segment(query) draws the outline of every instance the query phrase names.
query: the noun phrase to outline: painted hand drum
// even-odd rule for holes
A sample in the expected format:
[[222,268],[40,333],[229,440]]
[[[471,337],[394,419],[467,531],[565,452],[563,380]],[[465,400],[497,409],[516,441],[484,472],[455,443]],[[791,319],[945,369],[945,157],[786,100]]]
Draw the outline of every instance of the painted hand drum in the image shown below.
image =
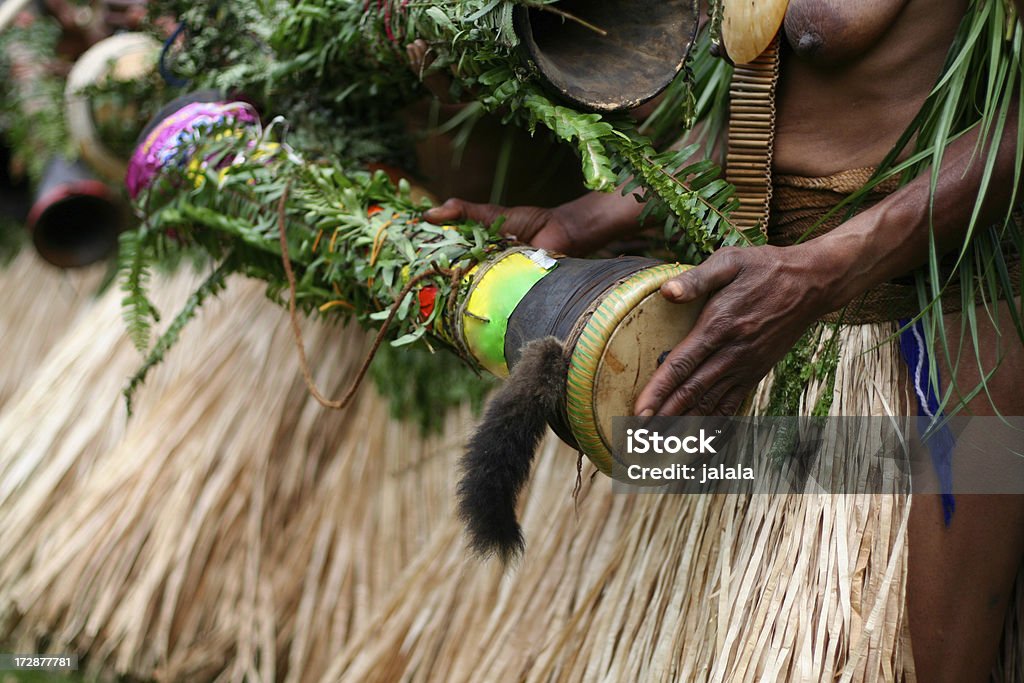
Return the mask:
[[501,377],[514,370],[524,347],[533,340],[552,336],[563,342],[568,362],[563,409],[548,417],[550,426],[565,442],[580,449],[607,475],[612,471],[612,417],[632,415],[634,401],[663,358],[692,329],[702,304],[680,305],[667,302],[658,291],[661,285],[688,267],[634,256],[600,260],[553,257],[545,252],[524,247],[512,249],[484,263],[470,274],[468,295],[463,299],[460,324],[465,347],[483,368]]

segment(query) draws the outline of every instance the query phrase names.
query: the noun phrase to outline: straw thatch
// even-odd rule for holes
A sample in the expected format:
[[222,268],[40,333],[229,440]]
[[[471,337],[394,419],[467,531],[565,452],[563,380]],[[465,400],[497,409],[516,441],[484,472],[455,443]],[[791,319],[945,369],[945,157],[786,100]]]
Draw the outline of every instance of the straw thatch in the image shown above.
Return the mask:
[[[528,541],[526,554],[512,573],[469,559],[451,504],[455,460],[470,418],[454,415],[444,437],[424,442],[413,430],[392,421],[370,387],[347,413],[325,412],[305,395],[283,315],[264,301],[258,284],[234,282],[222,301],[209,308],[141,394],[136,418],[126,424],[116,391],[139,359],[122,337],[116,294],[107,294],[52,352],[39,376],[0,419],[0,524],[11,552],[0,560],[0,623],[3,640],[23,649],[38,646],[45,635],[50,649],[80,652],[92,668],[175,681],[780,680],[913,680],[905,610],[909,500],[902,496],[614,495],[607,479],[584,467],[579,500],[573,500],[577,455],[550,438],[542,451],[520,515]],[[862,326],[844,330],[834,413],[877,414],[902,410],[900,363],[885,340],[892,326]],[[338,392],[366,346],[362,333],[310,324],[306,339],[323,387]],[[180,301],[192,282],[180,275],[157,289]],[[817,401],[818,385],[807,392],[805,409]]]
[[0,310],[0,337],[3,341],[0,357],[0,410],[13,394],[31,377],[50,350],[85,307],[89,306],[102,276],[102,269],[71,270],[66,272],[43,262],[31,249],[24,249],[11,263],[0,267],[0,287],[4,300]]
[[[42,371],[0,418],[0,523],[9,552],[0,559],[0,622],[3,642],[34,652],[45,637],[50,650],[79,651],[93,668],[167,680],[271,680],[287,670],[294,681],[324,668],[324,659],[362,622],[448,512],[449,460],[463,434],[454,422],[457,439],[420,439],[416,428],[391,421],[386,405],[366,386],[356,407],[344,414],[324,411],[306,396],[282,311],[266,303],[260,285],[239,281],[188,330],[181,344],[143,390],[136,417],[126,424],[119,389],[140,360],[123,335],[117,291],[107,293],[51,353]],[[345,384],[365,351],[363,332],[313,325],[307,337],[311,355],[322,369],[321,386],[336,389]],[[156,288],[180,302],[194,282],[180,275]]]
[[[389,603],[344,646],[321,681],[628,680],[899,680],[912,665],[905,644],[906,533],[910,502],[905,496],[616,495],[606,479],[585,477],[578,508],[570,496],[575,464],[571,453],[551,441],[542,454],[523,508],[523,524],[529,547],[518,569],[504,578],[495,567],[467,563],[456,524],[449,522],[395,585]],[[891,326],[866,326],[845,330],[835,409],[870,415],[899,402],[899,363],[889,345],[875,346],[891,332]],[[807,399],[811,405],[821,387],[813,387]]]

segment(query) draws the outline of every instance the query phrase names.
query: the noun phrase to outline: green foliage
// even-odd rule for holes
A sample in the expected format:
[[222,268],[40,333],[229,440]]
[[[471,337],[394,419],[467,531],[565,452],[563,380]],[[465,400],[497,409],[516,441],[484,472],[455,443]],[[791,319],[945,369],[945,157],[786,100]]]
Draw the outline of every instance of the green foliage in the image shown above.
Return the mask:
[[829,326],[817,325],[806,332],[775,367],[766,415],[795,417],[799,415],[801,399],[805,390],[812,382],[823,381],[827,387],[812,412],[812,416],[823,417],[828,415],[833,399],[833,390],[838,365],[839,337],[836,333],[825,334]]
[[138,137],[145,126],[159,110],[163,103],[173,98],[177,93],[167,85],[155,68],[151,72],[141,77],[129,80],[122,80],[109,76],[102,82],[85,88],[84,94],[90,103],[97,134],[107,149],[122,159],[129,159],[134,150]]
[[[143,364],[132,377],[124,391],[128,413],[131,414],[134,395],[136,390],[144,381],[150,370],[162,362],[167,353],[178,340],[183,329],[196,315],[203,304],[225,288],[227,279],[235,270],[237,266],[232,259],[228,258],[210,274],[189,298],[181,310],[147,355]],[[140,281],[130,281],[131,274],[125,279],[126,287],[134,291],[143,292],[143,287]],[[128,311],[135,310],[129,307]]]
[[[737,200],[712,163],[688,159],[705,157],[724,126],[730,68],[708,51],[719,31],[721,2],[712,2],[712,20],[687,65],[652,116],[639,130],[629,118],[581,112],[551,101],[517,51],[511,18],[514,5],[539,3],[525,0],[452,0],[407,3],[400,0],[236,0],[210,3],[158,0],[150,4],[154,14],[181,15],[189,26],[185,49],[176,54],[172,67],[196,87],[216,87],[250,96],[265,113],[287,112],[292,127],[288,140],[310,159],[331,158],[332,164],[307,163],[266,178],[258,167],[247,168],[258,190],[227,182],[223,196],[209,195],[215,178],[194,192],[183,193],[152,218],[139,240],[145,254],[137,264],[126,257],[129,323],[137,341],[147,339],[154,312],[140,299],[157,234],[171,226],[218,258],[232,252],[241,271],[268,281],[270,294],[279,300],[284,287],[277,259],[275,218],[268,209],[290,183],[295,196],[288,201],[289,248],[300,271],[298,302],[310,312],[342,293],[347,304],[378,311],[401,280],[399,264],[411,256],[390,229],[371,268],[364,259],[356,277],[341,274],[358,254],[350,250],[338,259],[309,251],[319,235],[371,248],[384,219],[362,215],[373,201],[386,205],[409,227],[422,208],[371,178],[347,170],[369,160],[407,162],[411,151],[398,114],[403,107],[426,94],[419,79],[433,71],[452,75],[451,96],[530,130],[543,126],[578,152],[588,186],[607,192],[621,185],[646,201],[645,217],[662,219],[679,259],[696,263],[721,244],[759,244],[761,234],[737,232],[726,219]],[[978,339],[973,300],[979,293],[990,301],[1010,288],[1004,244],[1024,251],[1020,228],[1008,219],[995,226],[979,224],[981,202],[992,176],[997,145],[1022,103],[1021,30],[1002,0],[973,0],[933,93],[871,183],[838,210],[852,210],[876,183],[895,174],[907,181],[931,169],[933,189],[946,145],[966,132],[977,136],[977,158],[985,165],[984,184],[953,273],[942,269],[935,247],[918,280],[932,347],[945,341],[940,307],[934,305],[949,285],[958,281],[966,295],[965,334]],[[707,121],[694,147],[659,153],[652,140],[663,143],[696,120]],[[412,74],[403,46],[417,38],[427,41],[434,60],[426,73]],[[411,298],[399,310],[398,331],[405,342],[441,332],[413,322]],[[491,236],[481,229],[457,228],[459,248],[478,258]],[[806,371],[798,348],[789,365],[798,381]],[[1024,168],[1024,151],[1017,149],[1014,170],[1018,182]],[[1024,339],[1021,313],[1015,310],[1010,321]],[[792,392],[781,391],[778,410],[792,404]],[[416,229],[415,239],[444,240]],[[1024,139],[1024,121],[1018,120],[1017,136]],[[331,315],[348,310],[340,305],[325,312]]]
[[[177,72],[191,79],[193,87],[216,87],[253,97],[264,112],[286,112],[295,130],[291,143],[312,158],[326,153],[345,166],[370,160],[394,161],[409,157],[396,112],[426,94],[417,77],[440,71],[451,76],[451,94],[455,99],[476,103],[510,123],[534,130],[540,125],[577,150],[588,188],[609,192],[631,177],[644,187],[650,216],[665,220],[672,230],[681,229],[682,254],[697,261],[724,240],[740,244],[747,239],[734,233],[725,217],[734,204],[731,192],[712,163],[701,167],[692,188],[669,174],[681,165],[677,154],[660,155],[631,118],[584,112],[552,102],[519,51],[511,20],[515,4],[542,5],[550,2],[498,0],[448,0],[440,2],[305,0],[293,3],[238,0],[228,3],[197,4],[180,0],[154,2],[153,13],[177,13],[189,25],[189,45],[174,61]],[[727,73],[709,54],[704,34],[694,57],[647,128],[659,137],[692,124],[693,117],[720,110]],[[417,38],[426,41],[434,60],[425,74],[412,73],[404,47]],[[693,84],[705,89],[696,99]],[[372,140],[380,144],[375,148],[361,143]]]
[[426,434],[441,432],[448,409],[468,403],[474,411],[479,411],[487,394],[498,382],[493,376],[477,374],[460,359],[446,349],[431,350],[419,347],[413,348],[385,346],[380,349],[371,368],[372,377],[380,393],[388,398],[394,418],[416,422]]
[[[194,149],[186,149],[137,200],[148,216],[144,227],[123,236],[120,258],[126,320],[134,342],[149,354],[146,362],[127,390],[129,397],[151,368],[161,360],[202,303],[222,287],[227,273],[238,272],[266,281],[270,298],[282,304],[288,288],[280,243],[282,220],[289,258],[296,272],[295,303],[301,310],[334,318],[353,319],[370,328],[392,314],[389,336],[397,347],[433,337],[453,343],[444,312],[461,283],[460,274],[504,244],[494,231],[474,223],[436,227],[418,218],[426,205],[412,198],[408,184],[394,185],[384,173],[347,172],[329,163],[309,164],[272,136],[283,124],[262,132],[256,127],[238,130],[228,123],[201,132]],[[194,296],[152,349],[148,351],[151,329],[158,316],[147,295],[149,267],[169,245],[167,233],[180,248],[199,247],[222,265]],[[425,307],[418,297],[428,289],[434,304]]]
[[657,107],[641,125],[639,131],[654,140],[659,149],[673,143],[697,123],[702,124],[694,141],[703,143],[701,151],[702,158],[710,158],[715,143],[722,138],[728,120],[729,88],[733,67],[725,60],[715,57],[711,52],[713,33],[709,24],[698,35],[684,69],[666,90]]
[[120,237],[119,262],[119,270],[123,273],[121,289],[126,294],[122,300],[123,314],[130,337],[137,350],[145,353],[149,346],[151,338],[152,324],[159,321],[159,313],[148,298],[147,290],[151,273],[151,259],[147,257],[146,243],[149,233],[143,228],[123,232]]
[[712,161],[706,159],[691,163],[692,158],[699,158],[697,143],[677,151],[669,151],[658,154],[638,146],[630,148],[624,146],[622,150],[635,174],[626,187],[627,191],[644,182],[647,190],[641,195],[645,205],[641,218],[654,217],[665,222],[665,235],[678,250],[687,250],[691,260],[697,261],[721,246],[763,244],[763,237],[757,229],[743,231],[735,227],[728,221],[727,214],[738,206],[734,188],[719,177],[719,170]]
[[48,161],[57,154],[69,154],[70,150],[63,118],[63,101],[64,83],[49,66],[54,59],[61,28],[52,20],[40,17],[27,26],[12,26],[0,34],[0,127],[13,152],[12,167],[16,170],[22,170],[32,182],[38,182]]
[[[551,101],[517,48],[511,17],[515,4],[548,4],[537,0],[448,0],[441,2],[302,0],[291,2],[249,0],[215,3],[158,0],[151,4],[151,15],[174,14],[187,23],[185,48],[172,56],[171,68],[194,88],[211,87],[245,95],[266,114],[287,112],[289,146],[302,150],[303,160],[283,147],[270,153],[267,138],[213,145],[208,138],[196,157],[211,160],[204,169],[169,170],[160,187],[140,204],[147,223],[122,253],[127,322],[136,342],[147,346],[156,312],[145,297],[147,265],[153,263],[161,236],[172,230],[181,245],[197,245],[217,260],[229,253],[239,272],[267,281],[269,296],[282,303],[287,287],[280,261],[277,206],[284,196],[287,247],[297,275],[296,303],[303,311],[356,319],[366,326],[378,325],[394,305],[395,319],[389,332],[394,344],[404,345],[434,337],[452,341],[441,314],[457,286],[448,275],[431,275],[419,285],[437,288],[437,306],[422,320],[412,294],[398,301],[403,285],[424,275],[478,262],[501,244],[494,232],[472,224],[438,227],[417,220],[425,205],[411,200],[406,187],[395,188],[384,176],[350,171],[372,160],[407,165],[412,152],[399,112],[427,94],[420,78],[434,71],[451,76],[451,96],[470,105],[467,126],[484,110],[531,131],[546,129],[577,151],[588,187],[609,192],[622,185],[647,201],[645,217],[663,220],[679,257],[695,263],[720,244],[758,240],[734,231],[725,216],[736,205],[732,190],[711,162],[685,163],[693,149],[660,153],[629,116],[586,113]],[[703,45],[648,127],[661,136],[691,124],[694,117],[721,110],[721,87],[729,79]],[[433,61],[426,73],[412,73],[404,47],[417,38],[427,41]],[[395,399],[410,415],[437,386],[424,378]],[[453,383],[448,394],[433,397],[440,404],[483,392],[475,380]],[[239,152],[238,143],[262,152],[232,164],[228,174],[217,173],[218,161]],[[692,95],[693,78],[717,94]],[[420,355],[413,367],[423,368],[440,357]],[[157,361],[169,346],[159,342],[149,358]],[[402,363],[378,376],[402,371]]]
[[407,162],[410,158],[410,143],[398,114],[401,107],[413,100],[420,87],[407,67],[402,68],[403,50],[377,48],[364,4],[347,0],[298,1],[293,3],[247,0],[213,3],[197,3],[185,0],[161,0],[150,3],[151,15],[178,15],[188,26],[186,49],[175,53],[169,65],[179,77],[188,79],[193,89],[212,87],[231,93],[242,93],[266,113],[286,113],[293,127],[292,144],[313,156],[326,156],[347,161]]
[[24,227],[14,220],[0,213],[0,267],[6,266],[17,254],[21,248],[27,241]]

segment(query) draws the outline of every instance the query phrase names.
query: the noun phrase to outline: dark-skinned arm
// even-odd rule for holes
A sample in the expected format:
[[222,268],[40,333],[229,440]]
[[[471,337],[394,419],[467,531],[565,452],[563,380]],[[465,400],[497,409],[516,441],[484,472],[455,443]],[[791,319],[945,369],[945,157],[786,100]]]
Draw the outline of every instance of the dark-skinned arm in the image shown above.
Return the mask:
[[[530,206],[507,207],[490,204],[477,204],[454,198],[424,214],[425,220],[437,224],[466,220],[477,221],[489,226],[500,217],[504,217],[501,232],[533,246],[572,256],[585,256],[617,240],[626,239],[647,227],[639,219],[644,207],[633,194],[622,195],[620,188],[612,192],[589,192],[572,201],[553,208]],[[671,147],[681,149],[695,141],[701,141],[704,134],[704,123],[698,123]],[[719,159],[724,152],[720,146],[712,148],[712,159]]]
[[590,192],[572,201],[553,208],[530,206],[507,207],[491,204],[477,204],[454,198],[423,214],[427,221],[438,224],[472,219],[488,226],[500,217],[504,217],[501,232],[521,242],[562,254],[580,256],[591,252],[614,240],[639,231],[642,227],[638,220],[643,207],[632,195],[623,196],[619,193]]
[[[633,408],[638,415],[733,414],[774,364],[780,360],[813,322],[826,313],[839,309],[874,286],[913,271],[928,261],[930,225],[928,212],[930,171],[824,236],[790,247],[769,246],[721,249],[704,263],[663,285],[662,293],[670,302],[685,303],[707,297],[707,302],[693,330],[671,353],[640,394]],[[976,135],[969,134],[950,144],[945,153],[935,196],[934,228],[937,250],[942,254],[962,246],[985,166],[975,154]],[[979,224],[983,226],[1002,218],[1011,197],[1017,129],[1015,113],[1008,119]]]

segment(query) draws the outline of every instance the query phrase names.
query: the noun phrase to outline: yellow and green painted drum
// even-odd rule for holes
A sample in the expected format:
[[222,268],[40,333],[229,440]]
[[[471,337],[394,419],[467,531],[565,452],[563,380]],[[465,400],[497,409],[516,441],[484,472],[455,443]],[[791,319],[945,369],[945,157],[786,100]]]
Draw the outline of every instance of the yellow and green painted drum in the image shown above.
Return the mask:
[[689,267],[636,258],[589,260],[552,256],[543,251],[522,247],[505,251],[466,275],[468,290],[459,314],[463,346],[482,368],[504,378],[518,360],[520,349],[534,339],[554,335],[566,344],[568,356],[565,414],[550,418],[551,426],[565,440],[585,453],[601,471],[611,475],[614,463],[612,417],[632,415],[633,402],[662,359],[692,328],[702,304],[672,305],[659,294],[660,286]]
[[508,377],[509,369],[505,356],[505,342],[509,320],[516,308],[537,282],[549,274],[556,265],[556,261],[541,250],[519,248],[506,251],[495,259],[476,267],[466,275],[471,284],[461,315],[462,336],[466,347],[482,368],[499,377]]

